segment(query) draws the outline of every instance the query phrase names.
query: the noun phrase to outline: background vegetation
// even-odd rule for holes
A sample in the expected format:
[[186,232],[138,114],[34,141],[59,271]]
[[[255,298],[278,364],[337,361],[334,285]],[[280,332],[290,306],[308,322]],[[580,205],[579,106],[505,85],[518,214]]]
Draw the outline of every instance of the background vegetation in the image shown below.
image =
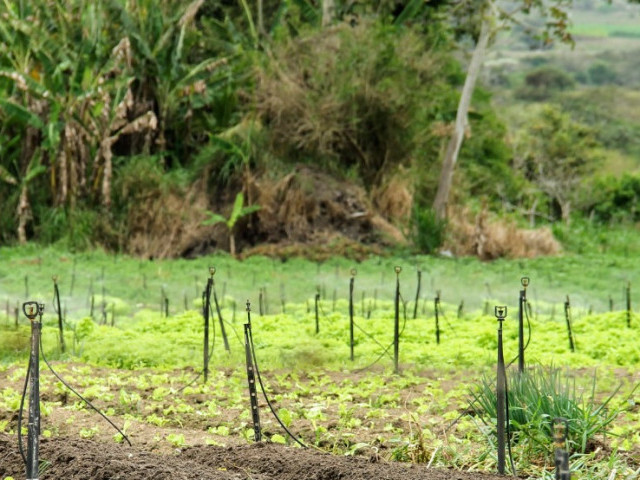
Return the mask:
[[[429,212],[434,198],[443,150],[450,134],[465,73],[464,53],[477,35],[478,11],[448,2],[337,2],[332,23],[323,25],[321,5],[303,0],[271,0],[258,3],[204,1],[182,2],[57,0],[32,2],[8,1],[1,6],[0,28],[0,128],[0,242],[6,245],[33,239],[43,243],[60,242],[75,250],[100,245],[107,249],[149,256],[181,255],[229,247],[202,224],[207,210],[228,217],[237,193],[242,192],[250,205],[255,181],[277,181],[304,164],[361,187],[376,210],[398,227],[420,252],[435,251],[448,233]],[[635,61],[640,35],[634,20],[638,6],[623,2],[582,2],[569,12],[576,49],[550,44],[548,35],[530,35],[544,20],[534,14],[496,38],[484,71],[483,87],[476,88],[469,114],[469,125],[454,183],[452,206],[476,214],[484,208],[524,226],[587,219],[596,226],[633,225],[638,217],[640,124],[636,108],[638,77]],[[252,227],[256,214],[240,222],[237,232],[251,226],[253,235],[238,235],[239,250],[269,238]],[[157,246],[168,238],[187,238],[169,251]]]

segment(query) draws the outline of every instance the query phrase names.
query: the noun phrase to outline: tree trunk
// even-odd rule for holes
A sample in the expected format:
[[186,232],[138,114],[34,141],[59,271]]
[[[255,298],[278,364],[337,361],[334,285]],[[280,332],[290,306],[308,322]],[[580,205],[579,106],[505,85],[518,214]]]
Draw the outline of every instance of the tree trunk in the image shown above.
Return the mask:
[[17,231],[19,243],[21,244],[25,244],[27,240],[26,233],[26,225],[30,216],[30,206],[28,197],[27,184],[26,182],[23,182],[20,195],[17,209],[18,223],[18,227]]
[[571,200],[560,200],[559,198],[558,202],[560,207],[562,220],[563,220],[566,225],[569,226],[570,224],[571,202]]
[[103,141],[102,149],[102,153],[104,164],[102,183],[102,204],[106,212],[109,212],[111,204],[111,184],[113,172],[111,147],[113,137],[109,137]]
[[263,0],[257,0],[257,15],[258,31],[259,35],[263,36],[267,35],[264,27],[263,8]]
[[322,0],[322,26],[325,27],[331,24],[333,20],[333,18],[335,7],[334,0]]
[[448,144],[444,158],[436,196],[434,201],[433,208],[437,218],[442,219],[446,218],[447,205],[454,172],[461,146],[463,141],[468,120],[468,111],[479,72],[483,63],[490,35],[490,20],[486,16],[482,22],[480,35],[473,53],[459,102],[454,129]]
[[229,246],[230,254],[234,259],[236,254],[235,237],[233,231],[230,231],[229,240]]

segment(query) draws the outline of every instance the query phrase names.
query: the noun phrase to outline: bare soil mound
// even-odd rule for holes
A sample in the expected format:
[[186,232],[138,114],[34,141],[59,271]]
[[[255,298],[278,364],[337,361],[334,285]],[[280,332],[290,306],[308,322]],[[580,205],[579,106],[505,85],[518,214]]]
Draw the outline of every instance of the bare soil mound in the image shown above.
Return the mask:
[[[264,443],[228,448],[209,446],[176,450],[174,454],[157,454],[115,443],[106,443],[63,437],[42,440],[40,458],[48,463],[40,477],[43,480],[55,479],[76,480],[109,480],[141,478],[163,480],[215,480],[370,480],[375,479],[396,480],[499,480],[500,476],[428,468],[423,465],[378,462],[376,458],[336,456],[315,451]],[[13,437],[0,434],[0,479],[10,475],[20,479],[24,474],[24,466]]]

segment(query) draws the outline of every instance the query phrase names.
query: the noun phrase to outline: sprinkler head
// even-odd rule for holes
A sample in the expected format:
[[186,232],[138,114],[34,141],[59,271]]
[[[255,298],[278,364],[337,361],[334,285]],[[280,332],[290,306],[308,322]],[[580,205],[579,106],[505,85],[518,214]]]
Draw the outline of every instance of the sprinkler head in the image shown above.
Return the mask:
[[34,320],[37,316],[39,312],[39,304],[36,302],[30,301],[32,302],[24,302],[22,308],[23,308],[23,312],[27,318],[31,319],[29,320]]
[[507,314],[507,306],[495,306],[494,312],[496,317],[498,321],[502,321],[506,318]]
[[42,316],[44,312],[45,306],[45,304],[43,303],[39,303],[38,306],[38,312],[40,316]]
[[355,268],[351,268],[350,273],[352,277],[355,277],[357,274],[357,270]]
[[528,286],[530,281],[529,277],[525,277],[527,276],[521,278],[521,285],[526,289]]
[[55,285],[56,284],[57,284],[58,277],[57,275],[53,275],[52,278],[52,279]]
[[251,311],[251,305],[249,300],[247,300],[246,303],[246,311],[249,312]]
[[568,421],[565,417],[557,417],[553,419],[553,429],[554,441],[556,448],[563,448],[566,442],[569,428]]
[[401,273],[402,269],[403,268],[399,266],[395,266],[394,269],[394,270],[397,276],[398,275]]
[[212,266],[210,266],[209,269],[210,276],[212,277],[214,276],[216,272],[216,268]]

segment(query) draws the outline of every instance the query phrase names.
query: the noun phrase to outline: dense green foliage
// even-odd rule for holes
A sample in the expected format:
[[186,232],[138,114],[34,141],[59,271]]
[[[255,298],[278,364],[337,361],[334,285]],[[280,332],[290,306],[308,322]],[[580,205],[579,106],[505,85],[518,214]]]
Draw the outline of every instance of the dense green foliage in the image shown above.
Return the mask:
[[[332,26],[322,27],[320,6],[300,0],[264,1],[262,16],[251,2],[226,3],[188,2],[54,0],[29,2],[6,1],[0,13],[0,200],[0,241],[4,244],[33,239],[46,243],[62,240],[69,248],[82,249],[98,244],[115,251],[133,251],[127,245],[161,212],[177,208],[167,199],[185,197],[197,190],[211,211],[225,214],[239,189],[247,195],[251,176],[281,177],[302,162],[362,185],[374,198],[393,178],[402,178],[413,197],[413,211],[428,211],[433,201],[441,157],[454,120],[465,68],[456,53],[478,34],[479,10],[470,3],[456,9],[448,2],[357,2],[337,4]],[[588,196],[581,180],[591,176],[590,169],[575,170],[572,159],[613,153],[627,163],[640,149],[637,114],[628,111],[635,97],[626,88],[638,83],[634,60],[621,54],[596,56],[588,62],[550,60],[542,54],[522,61],[534,67],[511,76],[502,72],[501,81],[527,105],[543,100],[568,110],[561,131],[569,132],[565,148],[545,151],[549,161],[576,179],[571,211],[589,215],[594,205],[576,200]],[[478,199],[496,211],[544,210],[541,217],[551,221],[570,217],[559,199],[532,176],[530,167],[519,169],[523,157],[513,139],[540,134],[540,119],[528,114],[506,126],[504,112],[496,112],[490,93],[479,86],[475,92],[453,193],[453,203],[479,205]],[[538,40],[549,50],[550,31],[566,40],[567,16],[563,8],[553,8]],[[595,215],[596,221],[634,220],[633,203],[615,200],[608,205],[617,212]],[[593,128],[596,143],[572,142],[587,126]],[[183,214],[196,224],[204,218],[195,208]],[[542,8],[538,1],[528,2],[525,10]],[[546,130],[556,128],[550,115],[546,115]],[[420,226],[401,225],[406,233]],[[537,151],[533,140],[523,145]]]

